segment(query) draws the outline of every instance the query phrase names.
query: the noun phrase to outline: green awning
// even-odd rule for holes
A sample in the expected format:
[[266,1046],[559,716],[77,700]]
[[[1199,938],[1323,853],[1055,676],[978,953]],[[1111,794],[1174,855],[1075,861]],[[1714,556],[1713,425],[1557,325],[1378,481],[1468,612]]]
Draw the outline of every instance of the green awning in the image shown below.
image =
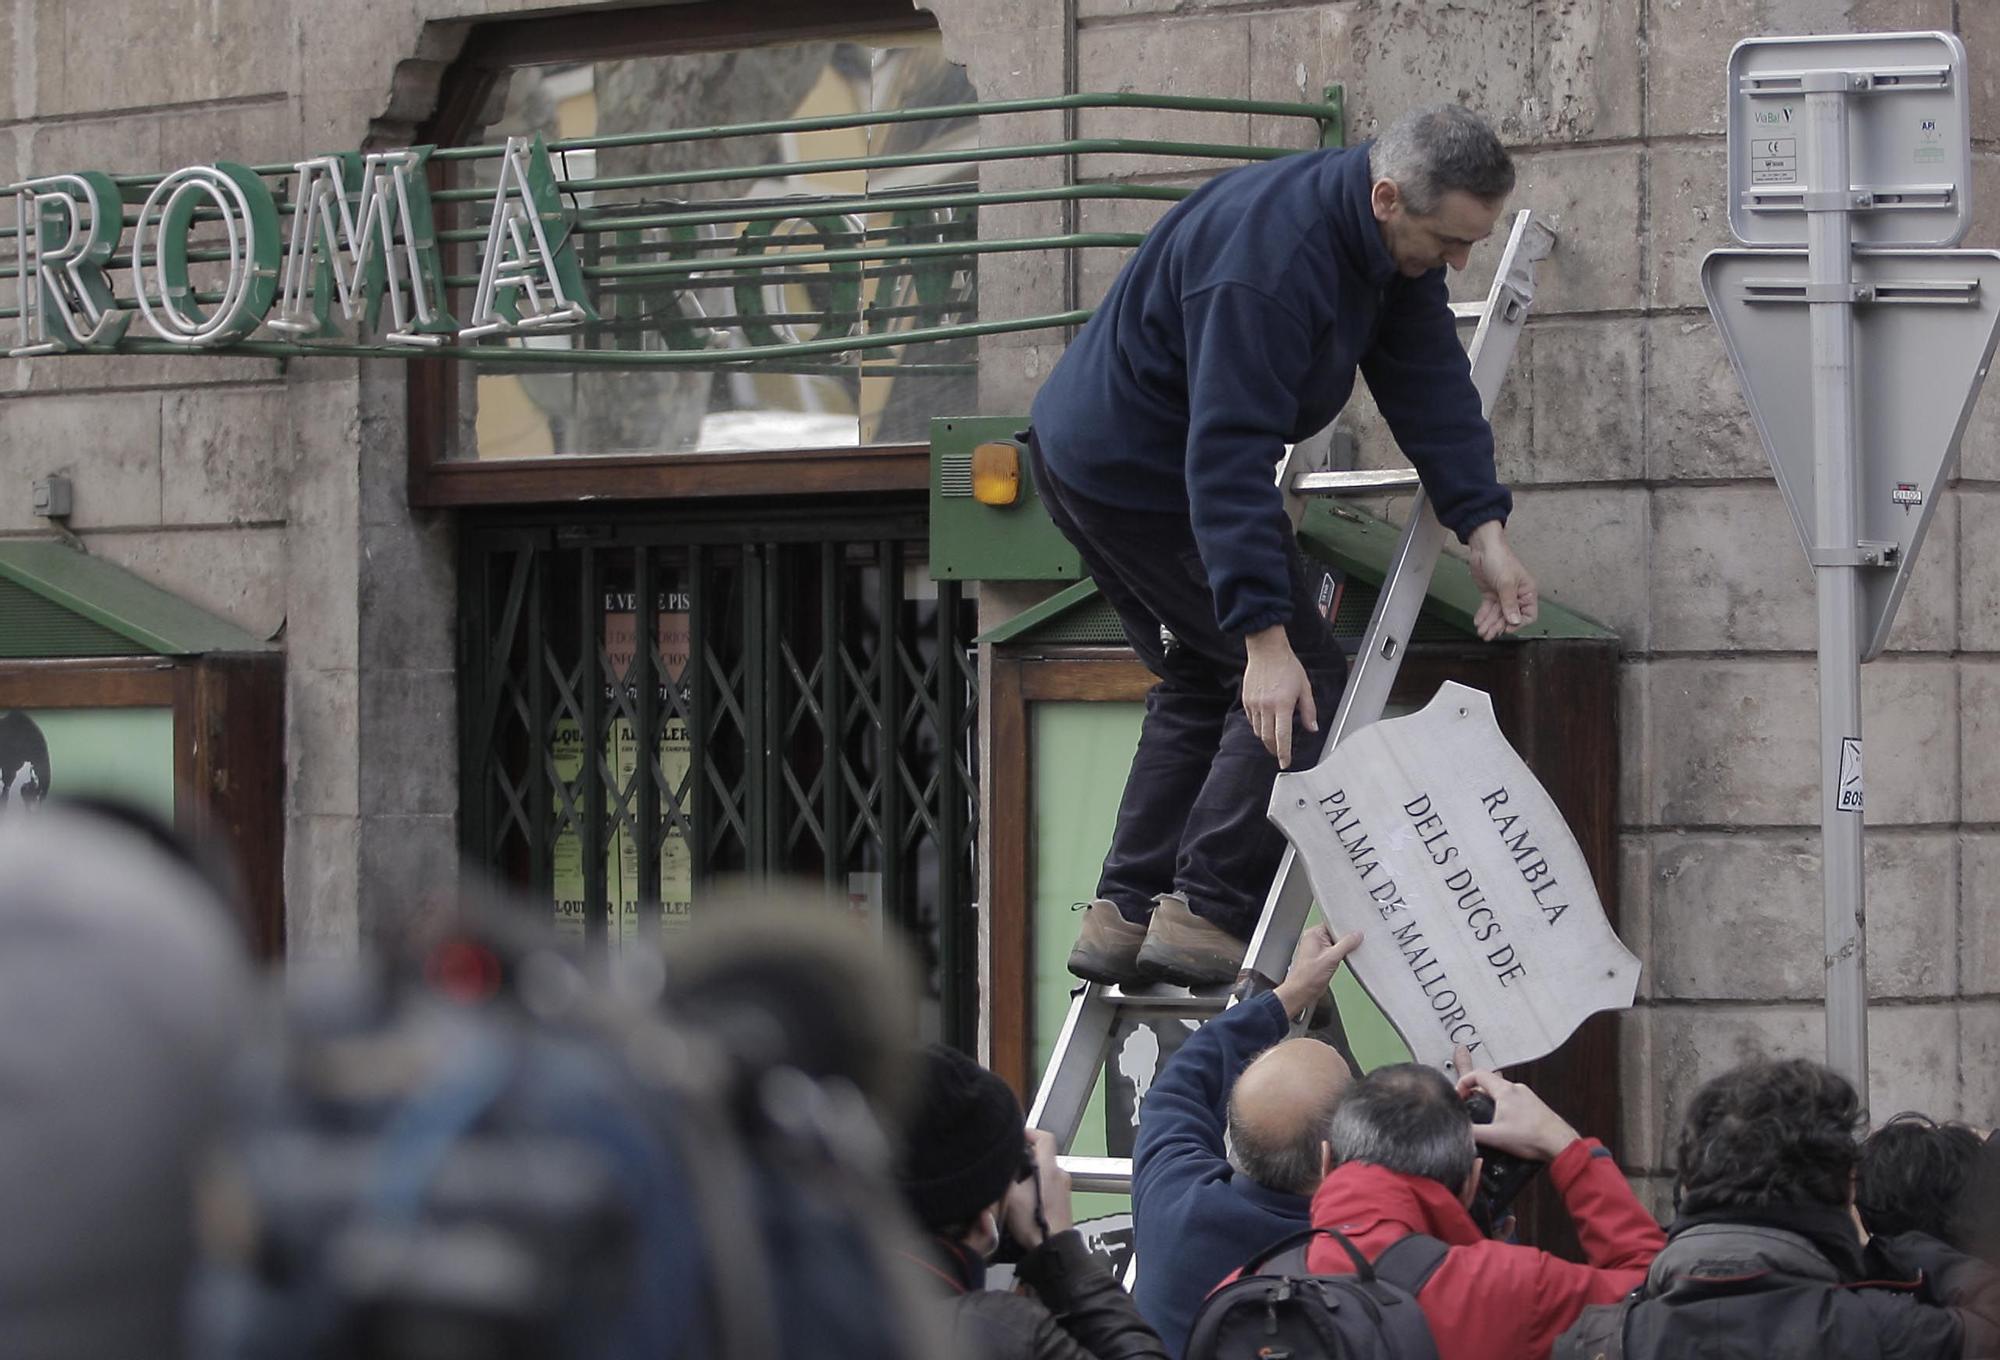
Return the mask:
[[[1344,504],[1309,503],[1298,538],[1309,554],[1344,573],[1348,582],[1333,623],[1336,637],[1359,638],[1372,612],[1402,527]],[[1114,614],[1088,579],[1070,586],[978,637],[977,642],[994,644],[1029,639],[1052,644],[1123,643]],[[1438,562],[1412,643],[1475,640],[1473,621],[1480,600],[1466,561],[1447,554]],[[1613,639],[1614,632],[1581,614],[1543,598],[1536,621],[1508,637],[1512,642],[1545,639]]]
[[53,540],[0,540],[0,659],[232,654],[275,650],[275,645],[162,589],[123,568]]

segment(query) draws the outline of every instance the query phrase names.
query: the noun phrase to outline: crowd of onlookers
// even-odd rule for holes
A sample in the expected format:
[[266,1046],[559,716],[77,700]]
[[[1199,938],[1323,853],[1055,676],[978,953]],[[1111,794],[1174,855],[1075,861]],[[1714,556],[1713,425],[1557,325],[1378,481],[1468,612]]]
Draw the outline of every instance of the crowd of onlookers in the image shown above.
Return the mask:
[[[1411,1063],[1354,1075],[1318,1039],[1286,1037],[1355,943],[1314,927],[1301,942],[1284,983],[1202,1025],[1156,1076],[1141,1111],[1132,1182],[1138,1277],[1131,1301],[1114,1308],[1110,1274],[1082,1257],[1073,1233],[1041,1236],[1017,1277],[1040,1303],[1010,1298],[1005,1316],[1042,1321],[1041,1331],[993,1326],[999,1306],[977,1293],[993,1216],[1014,1225],[1024,1199],[996,1163],[993,1179],[941,1214],[911,1195],[948,1275],[963,1353],[997,1356],[1134,1356],[1423,1355],[1445,1360],[1663,1360],[1667,1357],[1951,1357],[2000,1355],[2000,1146],[1987,1131],[1901,1114],[1870,1133],[1852,1085],[1810,1060],[1751,1061],[1711,1079],[1694,1094],[1674,1135],[1675,1215],[1664,1231],[1597,1140],[1582,1136],[1527,1087],[1467,1064],[1458,1078]],[[1415,1340],[1380,1321],[1344,1343],[1335,1338],[1340,1303],[1312,1304],[1321,1345],[1294,1350],[1283,1308],[1308,1293],[1297,1277],[1354,1277],[1365,1270],[1393,1288],[1379,1299],[1413,1301],[1427,1325]],[[1585,1260],[1569,1261],[1512,1240],[1514,1222],[1489,1201],[1485,1162],[1498,1158],[1540,1162],[1571,1218]],[[1002,1083],[955,1058],[933,1053],[931,1064],[963,1071],[928,1093],[928,1121],[968,1121],[976,1087],[995,1135],[1021,1121]],[[1247,1264],[1271,1272],[1270,1248],[1302,1236],[1287,1279],[1246,1294],[1234,1284]],[[1040,1203],[1066,1203],[1065,1184],[1043,1167]],[[907,1155],[934,1178],[938,1145],[915,1144]],[[1051,1269],[1063,1288],[1041,1287]]]
[[[906,987],[851,931],[759,924],[647,968],[634,956],[598,976],[539,936],[471,917],[420,939],[384,941],[336,976],[295,968],[280,1000],[261,999],[213,864],[160,828],[114,809],[49,807],[0,822],[0,1357],[361,1357],[918,1356],[1051,1357],[1368,1356],[1446,1360],[2000,1356],[2000,1149],[1986,1131],[1903,1114],[1873,1127],[1843,1078],[1808,1060],[1746,1062],[1701,1086],[1671,1133],[1675,1212],[1664,1230],[1599,1141],[1580,1134],[1530,1088],[1460,1059],[1453,1074],[1405,1063],[1360,1074],[1319,1038],[1291,1037],[1357,941],[1309,930],[1283,982],[1196,1029],[1158,1072],[1142,1104],[1132,1173],[1136,1276],[1121,1281],[1074,1229],[1069,1179],[1006,1083],[965,1056],[937,1046],[912,1054]],[[1568,1260],[1519,1242],[1505,1198],[1525,1164],[1539,1169],[1568,1212],[1583,1259]]]

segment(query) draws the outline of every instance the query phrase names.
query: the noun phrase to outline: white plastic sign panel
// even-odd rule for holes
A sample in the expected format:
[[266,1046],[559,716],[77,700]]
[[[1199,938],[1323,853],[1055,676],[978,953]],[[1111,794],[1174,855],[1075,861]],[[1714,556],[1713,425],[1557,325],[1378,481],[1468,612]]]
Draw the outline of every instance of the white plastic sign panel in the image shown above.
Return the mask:
[[[1983,251],[1857,253],[1852,274],[1870,299],[1853,306],[1859,541],[1896,544],[1895,567],[1862,570],[1862,660],[1872,659],[1886,647],[1895,612],[2000,338],[2000,253]],[[1722,250],[1708,255],[1701,276],[1706,297],[1804,546],[1813,544],[1815,492],[1814,426],[1809,309],[1804,300],[1809,267],[1805,252]]]
[[1339,931],[1364,930],[1366,939],[1346,963],[1419,1061],[1442,1066],[1463,1043],[1480,1066],[1504,1066],[1536,1059],[1556,1049],[1593,1012],[1630,1007],[1641,967],[1607,922],[1583,855],[1554,803],[1498,729],[1487,694],[1448,682],[1429,705],[1412,715],[1375,722],[1338,744],[1314,769],[1277,778],[1269,813],[1298,850],[1325,918]]
[[[1750,245],[1805,247],[1808,235],[1802,196],[1809,191],[1855,190],[1873,196],[1873,205],[1853,212],[1853,240],[1860,246],[1950,247],[1962,240],[1970,222],[1971,149],[1966,50],[1957,36],[1942,32],[1751,38],[1736,45],[1729,62],[1728,137],[1730,226],[1736,239]],[[1851,72],[1868,77],[1868,86],[1845,95],[1850,144],[1846,183],[1815,184],[1806,141],[1804,75],[1814,72]]]

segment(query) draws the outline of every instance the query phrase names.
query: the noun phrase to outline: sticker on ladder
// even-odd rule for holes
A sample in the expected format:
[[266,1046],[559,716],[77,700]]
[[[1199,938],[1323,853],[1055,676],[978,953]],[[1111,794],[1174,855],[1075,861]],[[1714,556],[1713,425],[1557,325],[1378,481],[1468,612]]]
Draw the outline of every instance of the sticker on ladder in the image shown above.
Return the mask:
[[1837,810],[1860,814],[1863,810],[1863,775],[1861,738],[1845,736],[1842,740],[1838,774]]

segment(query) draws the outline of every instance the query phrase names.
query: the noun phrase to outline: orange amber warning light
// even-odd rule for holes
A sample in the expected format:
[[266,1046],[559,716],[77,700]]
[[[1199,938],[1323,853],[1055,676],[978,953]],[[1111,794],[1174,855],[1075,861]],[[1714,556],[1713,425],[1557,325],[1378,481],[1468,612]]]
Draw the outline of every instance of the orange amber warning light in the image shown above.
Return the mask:
[[1011,441],[992,441],[977,445],[972,452],[972,475],[973,495],[980,503],[992,506],[1006,506],[1016,504],[1020,495],[1020,447]]

